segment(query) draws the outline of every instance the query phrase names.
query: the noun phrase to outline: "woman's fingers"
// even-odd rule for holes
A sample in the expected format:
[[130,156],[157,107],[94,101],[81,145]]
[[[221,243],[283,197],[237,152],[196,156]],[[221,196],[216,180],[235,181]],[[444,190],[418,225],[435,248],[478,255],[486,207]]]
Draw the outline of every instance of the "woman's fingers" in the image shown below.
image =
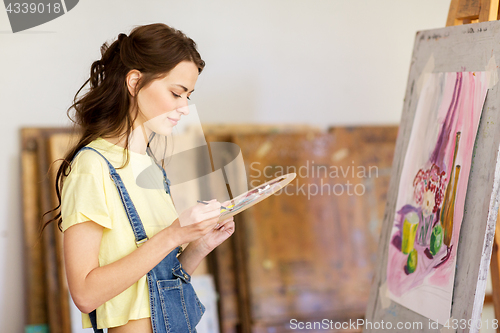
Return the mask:
[[208,219],[205,220],[197,224],[196,224],[198,228],[204,232],[206,232],[214,228],[219,223],[218,218],[218,216]]
[[222,231],[226,230],[228,232],[232,234],[232,233],[234,230],[235,225],[234,221],[230,221],[220,227],[219,230]]
[[208,219],[217,218],[218,219],[220,215],[220,205],[219,208],[217,208],[213,210],[206,212],[202,214],[202,219],[204,220]]
[[217,223],[217,225],[213,228],[215,229],[222,230],[227,224],[233,222],[234,224],[234,217],[232,217]]
[[232,218],[229,218],[220,222],[220,225],[223,226],[228,223],[233,222],[234,222],[234,217],[230,217]]
[[220,208],[221,204],[217,200],[213,199],[205,203],[199,203],[182,212],[179,216],[179,219],[181,226],[185,226],[202,222],[206,220],[214,218],[220,216]]
[[197,209],[198,207],[198,212],[202,214],[207,215],[207,219],[208,218],[215,216],[215,214],[220,215],[221,203],[219,202],[215,199],[208,201],[208,204],[203,204],[199,203]]
[[227,222],[234,221],[234,216],[227,219],[222,221],[222,224],[229,223]]
[[211,200],[206,202],[208,203],[206,204],[199,203],[198,206],[200,206],[200,211],[207,212],[205,211],[210,211],[216,209],[220,209],[221,203],[219,202],[215,199]]

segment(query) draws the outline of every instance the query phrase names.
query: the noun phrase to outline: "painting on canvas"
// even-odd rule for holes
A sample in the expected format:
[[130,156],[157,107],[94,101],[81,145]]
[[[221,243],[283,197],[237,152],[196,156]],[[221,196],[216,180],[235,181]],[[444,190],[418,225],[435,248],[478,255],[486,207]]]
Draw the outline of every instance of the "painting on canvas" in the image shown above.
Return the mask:
[[425,74],[424,83],[419,99],[400,180],[396,206],[396,212],[389,245],[387,269],[387,288],[389,298],[402,305],[443,325],[450,317],[457,248],[475,139],[488,87],[489,72],[448,72]]

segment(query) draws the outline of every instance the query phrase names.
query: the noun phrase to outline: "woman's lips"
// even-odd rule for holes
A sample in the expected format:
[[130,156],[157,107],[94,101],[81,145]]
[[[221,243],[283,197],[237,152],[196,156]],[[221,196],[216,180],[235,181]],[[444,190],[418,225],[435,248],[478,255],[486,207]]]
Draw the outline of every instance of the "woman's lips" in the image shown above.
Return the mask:
[[168,117],[169,120],[175,125],[178,123],[179,119],[173,119]]

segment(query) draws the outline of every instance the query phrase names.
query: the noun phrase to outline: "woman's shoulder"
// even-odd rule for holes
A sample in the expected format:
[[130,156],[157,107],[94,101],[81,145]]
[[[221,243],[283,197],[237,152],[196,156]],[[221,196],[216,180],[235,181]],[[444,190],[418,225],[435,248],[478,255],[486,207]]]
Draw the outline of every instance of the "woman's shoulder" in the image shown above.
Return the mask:
[[72,165],[76,167],[77,172],[84,172],[93,173],[99,171],[99,169],[108,171],[108,162],[115,167],[115,168],[123,163],[124,157],[124,149],[109,142],[102,138],[98,138],[93,141],[83,148],[82,149],[73,160]]
[[[96,175],[101,174],[108,169],[108,166],[105,159],[96,152],[98,150],[86,149],[81,149],[78,153],[74,158],[71,164],[71,173],[82,174],[92,174]],[[94,149],[96,149],[91,146],[86,146]]]

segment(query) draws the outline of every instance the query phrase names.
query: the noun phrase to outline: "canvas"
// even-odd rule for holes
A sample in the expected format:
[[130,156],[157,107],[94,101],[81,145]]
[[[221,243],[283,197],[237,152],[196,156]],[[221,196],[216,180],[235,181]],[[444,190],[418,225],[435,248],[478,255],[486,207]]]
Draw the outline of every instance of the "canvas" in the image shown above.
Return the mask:
[[450,317],[458,240],[463,215],[473,151],[479,122],[488,89],[489,72],[445,72],[425,74],[423,87],[419,99],[401,174],[395,212],[388,253],[387,270],[387,283],[388,297],[398,303],[443,325]]

